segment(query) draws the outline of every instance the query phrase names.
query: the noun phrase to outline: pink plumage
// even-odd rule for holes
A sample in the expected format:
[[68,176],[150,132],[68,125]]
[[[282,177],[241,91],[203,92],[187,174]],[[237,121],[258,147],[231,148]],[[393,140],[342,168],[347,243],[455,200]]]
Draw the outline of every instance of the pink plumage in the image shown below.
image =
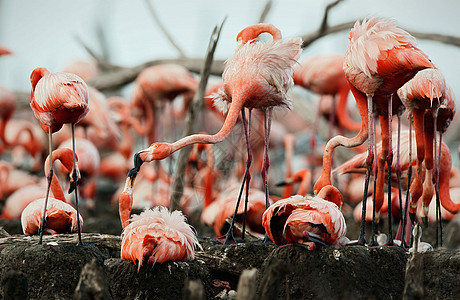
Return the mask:
[[267,209],[263,215],[263,219],[262,223],[269,237],[275,244],[280,245],[291,243],[309,243],[308,236],[313,236],[318,238],[328,245],[338,244],[343,245],[346,241],[346,224],[342,213],[336,204],[318,197],[296,195],[291,197],[277,201]]
[[81,78],[74,74],[61,72],[51,73],[46,69],[42,68],[37,68],[32,72],[31,77],[32,86],[31,101],[30,105],[35,115],[42,125],[49,126],[58,126],[67,123],[76,123],[82,119],[89,111],[88,104],[88,90],[86,84]]
[[193,229],[186,221],[186,219],[180,211],[169,212],[167,208],[163,207],[154,207],[156,208],[146,210],[139,215],[134,215],[130,220],[130,224],[125,227],[122,236],[121,258],[131,260],[135,263],[138,262],[138,271],[142,265],[144,260],[150,265],[171,261],[187,260],[194,259],[194,251],[195,247],[201,248]]
[[[48,201],[46,213],[47,217],[44,232],[53,234],[56,233],[72,233],[76,232],[78,227],[77,222],[77,212],[70,204],[50,197]],[[30,203],[23,211],[21,215],[21,223],[24,234],[38,234],[41,223],[45,198],[40,198]],[[80,214],[80,226],[83,226],[83,220]]]

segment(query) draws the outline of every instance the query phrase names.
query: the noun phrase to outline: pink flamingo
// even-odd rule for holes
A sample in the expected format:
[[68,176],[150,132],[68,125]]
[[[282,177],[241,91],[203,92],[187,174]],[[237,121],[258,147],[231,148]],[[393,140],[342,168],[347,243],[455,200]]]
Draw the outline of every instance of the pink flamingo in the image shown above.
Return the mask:
[[[136,87],[134,91],[134,105],[141,108],[147,116],[146,124],[152,124],[150,118],[154,118],[157,123],[160,116],[159,111],[167,102],[171,102],[179,95],[184,95],[184,103],[183,110],[178,113],[173,113],[175,117],[183,117],[187,111],[189,106],[198,87],[198,82],[186,68],[180,65],[172,64],[161,64],[146,68],[140,73],[136,79]],[[155,132],[157,125],[147,129],[149,130],[148,140],[155,140]],[[147,114],[146,110],[150,110],[152,114]],[[141,130],[140,134],[145,133]]]
[[[394,113],[400,111],[402,105],[397,97],[391,97],[401,86],[409,80],[419,71],[423,69],[433,67],[427,56],[420,50],[414,46],[414,38],[405,31],[397,27],[394,20],[374,17],[360,22],[356,22],[349,36],[349,43],[344,63],[344,72],[357,103],[361,118],[361,129],[357,136],[351,139],[341,136],[337,136],[328,141],[323,156],[323,172],[313,188],[316,193],[323,187],[331,183],[331,162],[333,149],[338,146],[354,147],[362,144],[369,136],[367,174],[364,189],[363,200],[366,202],[369,178],[374,159],[374,147],[376,143],[374,131],[374,112],[379,116],[382,130],[383,155],[379,157],[378,166],[374,167],[375,178],[377,178],[375,206],[376,212],[376,222],[378,218],[378,212],[383,202],[383,173],[386,159],[388,165],[392,165],[391,134],[391,120]],[[364,244],[364,222],[362,222],[358,243]],[[392,243],[393,236],[391,222],[389,217],[389,243]],[[371,242],[376,242],[374,237]],[[365,221],[365,215],[361,220]]]
[[270,239],[278,246],[287,244],[296,243],[305,244],[311,250],[315,249],[316,243],[324,245],[343,245],[347,242],[346,233],[346,226],[345,219],[340,210],[342,203],[342,196],[337,188],[330,185],[325,187],[315,197],[309,196],[296,195],[278,201],[272,205],[264,212],[262,223]]
[[[27,205],[22,212],[21,217],[21,223],[24,234],[42,234],[42,230],[48,233],[71,233],[81,230],[83,220],[81,216],[66,200],[59,181],[53,172],[50,187],[54,197],[36,199]],[[45,173],[49,173],[49,166],[52,166],[54,161],[59,160],[68,171],[72,169],[74,165],[75,156],[73,151],[67,148],[64,148],[53,151],[53,155],[49,155],[45,164]],[[45,201],[49,201],[46,211],[47,218],[43,221],[41,211]],[[49,192],[46,192],[47,197]]]
[[[30,78],[32,86],[30,106],[43,129],[48,133],[49,139],[49,152],[52,157],[52,133],[61,129],[64,123],[72,123],[72,138],[73,142],[72,146],[74,155],[73,166],[71,173],[71,182],[70,191],[75,190],[75,197],[77,213],[78,216],[78,193],[76,187],[80,178],[80,174],[75,157],[75,123],[79,122],[88,112],[88,89],[85,82],[80,78],[74,74],[61,72],[51,73],[45,68],[37,68],[32,71]],[[47,201],[53,172],[52,159],[50,157],[50,170],[47,176],[48,184],[47,195],[45,199],[41,226],[44,226],[46,217]],[[78,244],[82,245],[80,228],[79,224],[77,227],[79,241]],[[43,230],[41,227],[38,244],[42,243]],[[77,218],[78,224],[81,220]]]
[[[286,94],[292,83],[293,68],[301,52],[301,38],[296,38],[283,43],[281,39],[281,33],[276,27],[270,24],[257,24],[245,28],[237,36],[237,47],[233,56],[227,60],[223,76],[223,89],[215,99],[215,101],[226,101],[230,106],[222,128],[214,135],[197,134],[185,137],[171,144],[167,143],[154,143],[146,149],[139,151],[135,157],[135,167],[129,172],[128,176],[133,178],[139,169],[142,163],[166,158],[176,151],[188,145],[198,143],[219,143],[229,135],[236,123],[239,113],[241,112],[246,135],[246,139],[248,151],[248,158],[246,170],[243,181],[243,185],[246,180],[246,196],[249,192],[249,169],[251,162],[250,146],[249,144],[250,134],[247,128],[246,118],[244,108],[249,108],[249,125],[252,108],[262,109],[264,113],[265,141],[265,152],[262,172],[265,188],[266,208],[269,205],[267,175],[269,165],[268,156],[268,143],[272,111],[273,107],[289,107],[290,103]],[[253,40],[266,31],[273,36],[273,40],[265,43],[257,42]],[[232,237],[233,225],[231,226],[227,235],[227,243]],[[238,210],[240,195],[236,203],[235,214]]]
[[139,271],[144,261],[153,266],[156,263],[161,263],[171,261],[189,260],[194,259],[194,247],[201,248],[193,229],[186,221],[186,219],[180,211],[169,212],[166,207],[154,207],[156,208],[146,210],[139,215],[135,215],[130,219],[130,223],[124,227],[122,235],[121,258],[137,262]]
[[[98,150],[94,144],[89,140],[81,138],[76,138],[76,146],[75,148],[76,154],[79,158],[78,164],[81,176],[79,187],[81,196],[85,202],[87,210],[93,210],[95,207],[95,199],[97,190],[96,183],[100,162],[100,155]],[[61,164],[57,164],[57,169],[60,174],[69,175],[70,171]],[[57,148],[71,148],[72,142],[70,139],[64,142]]]
[[[434,148],[437,146],[432,144],[435,138],[438,109],[445,94],[446,86],[444,78],[439,70],[435,69],[428,69],[418,72],[416,76],[399,89],[398,94],[405,106],[410,117],[413,117],[415,131],[416,135],[417,153],[417,171],[415,175],[413,184],[410,189],[411,197],[409,213],[413,222],[415,221],[415,213],[418,201],[421,196],[423,203],[423,213],[422,220],[427,224],[427,216],[429,204],[434,194],[433,179],[434,155]],[[423,161],[425,164],[425,174],[421,174]]]

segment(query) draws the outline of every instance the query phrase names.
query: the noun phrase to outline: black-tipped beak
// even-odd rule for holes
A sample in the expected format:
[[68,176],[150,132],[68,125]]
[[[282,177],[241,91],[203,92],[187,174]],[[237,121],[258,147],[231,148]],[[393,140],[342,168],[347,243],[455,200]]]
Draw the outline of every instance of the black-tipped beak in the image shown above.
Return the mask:
[[76,189],[80,182],[80,179],[79,179],[76,181],[72,180],[70,181],[68,193],[71,194],[75,189],[76,191]]
[[276,187],[280,187],[292,184],[294,182],[288,181],[284,180],[286,181],[282,181],[275,184]]
[[426,229],[428,226],[428,216],[423,217],[421,218],[423,223]]
[[128,171],[128,177],[131,177],[129,178],[134,179],[137,175],[139,171],[142,164],[143,164],[143,160],[140,157],[139,152],[137,152],[134,156],[134,168]]

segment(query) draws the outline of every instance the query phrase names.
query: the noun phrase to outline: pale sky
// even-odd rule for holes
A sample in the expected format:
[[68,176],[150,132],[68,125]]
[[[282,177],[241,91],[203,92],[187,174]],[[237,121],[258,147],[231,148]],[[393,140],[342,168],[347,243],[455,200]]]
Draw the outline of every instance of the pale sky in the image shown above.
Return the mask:
[[[88,57],[87,53],[74,39],[78,36],[96,51],[100,50],[95,30],[96,24],[101,23],[108,40],[111,62],[125,66],[131,66],[156,58],[177,57],[176,52],[157,28],[143,0],[0,0],[0,44],[13,51],[15,55],[0,57],[0,83],[10,89],[21,91],[30,91],[29,75],[35,67],[42,66],[53,72],[58,71],[71,59]],[[228,15],[215,56],[225,60],[234,52],[236,34],[246,26],[257,22],[265,0],[244,1],[204,0],[171,0],[165,1],[151,0],[165,26],[186,54],[192,57],[202,57],[206,50],[213,27]],[[460,19],[457,15],[460,10],[460,1],[398,0],[372,1],[366,0],[346,0],[331,11],[329,20],[331,25],[372,15],[395,18],[402,27],[419,31],[456,35],[460,36]],[[271,11],[266,21],[278,27],[286,38],[297,36],[315,30],[321,21],[324,8],[330,1],[310,0],[275,0]],[[431,59],[443,73],[456,94],[460,96],[460,48],[435,42],[419,40],[418,45]],[[319,40],[304,51],[301,59],[323,53],[346,53],[348,32],[342,32]]]

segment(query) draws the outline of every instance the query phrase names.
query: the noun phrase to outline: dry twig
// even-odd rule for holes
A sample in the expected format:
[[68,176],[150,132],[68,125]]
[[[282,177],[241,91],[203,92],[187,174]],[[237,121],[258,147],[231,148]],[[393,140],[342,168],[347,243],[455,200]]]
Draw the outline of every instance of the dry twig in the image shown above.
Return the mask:
[[172,37],[163,25],[155,11],[155,10],[150,0],[145,0],[145,1],[154,20],[160,29],[171,44],[179,53],[180,57],[185,58],[186,56],[184,52],[182,50],[173,39]]
[[[214,54],[225,19],[224,19],[220,26],[215,27],[211,36],[205,60],[200,73],[200,80],[197,92],[196,92],[188,113],[186,124],[186,128],[185,135],[189,135],[193,133],[194,130],[193,125],[195,121],[195,117],[202,105],[208,79],[211,72],[211,66]],[[181,148],[176,167],[173,186],[172,185],[171,208],[172,211],[180,209],[180,199],[183,193],[184,183],[183,177],[188,158],[190,151],[190,147]]]

